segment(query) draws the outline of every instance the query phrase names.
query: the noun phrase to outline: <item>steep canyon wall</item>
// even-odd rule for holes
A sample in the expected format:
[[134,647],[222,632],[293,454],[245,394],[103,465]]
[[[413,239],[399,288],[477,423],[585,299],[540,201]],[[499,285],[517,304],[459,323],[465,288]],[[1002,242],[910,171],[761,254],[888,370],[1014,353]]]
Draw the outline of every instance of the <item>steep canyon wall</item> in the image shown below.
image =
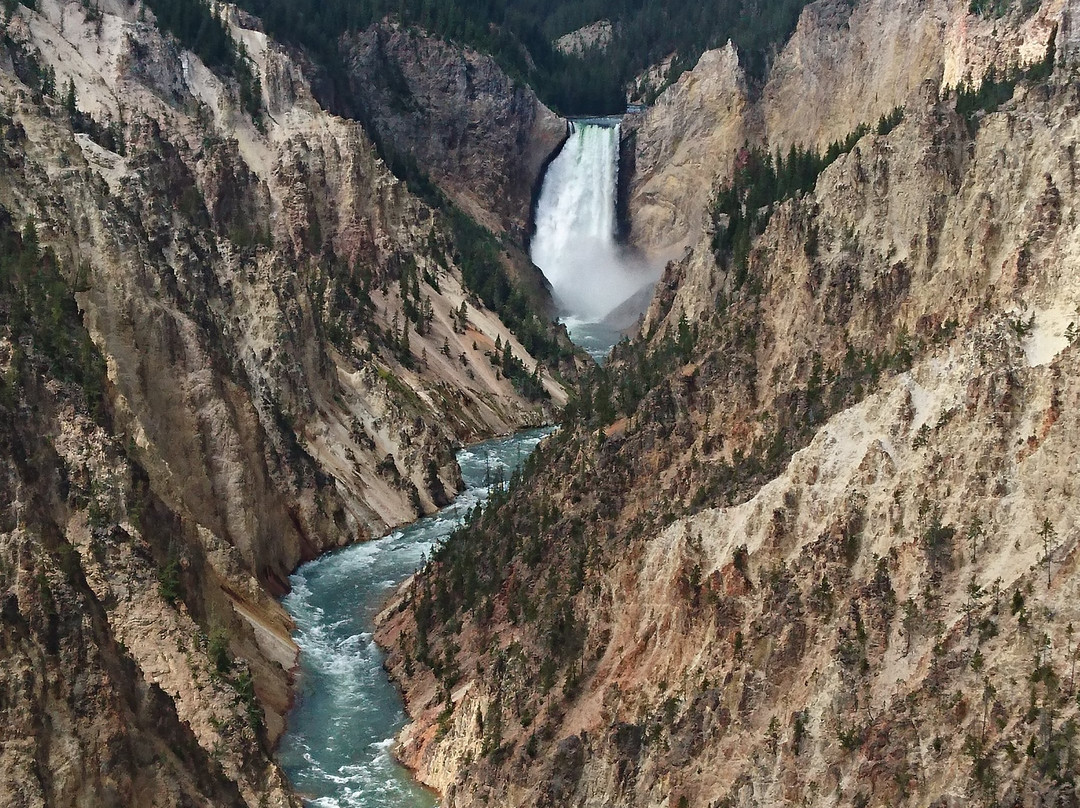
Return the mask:
[[[402,735],[402,755],[454,805],[663,806],[1069,804],[1078,778],[1072,729],[1078,719],[1073,676],[1077,517],[1072,480],[1079,432],[1075,416],[1078,306],[1075,156],[1080,106],[1073,76],[1069,8],[1054,3],[984,21],[965,6],[856,3],[843,25],[820,22],[829,5],[812,7],[777,62],[761,100],[730,94],[740,82],[716,79],[714,97],[692,73],[668,93],[703,127],[690,138],[647,118],[638,132],[638,161],[649,147],[641,132],[660,132],[655,173],[689,195],[664,202],[684,217],[685,253],[668,265],[639,340],[617,351],[589,402],[576,402],[564,427],[501,506],[486,514],[386,611],[381,632],[415,721]],[[773,145],[832,141],[899,105],[905,114],[888,133],[868,132],[818,176],[812,190],[769,208],[744,258],[715,248],[708,199],[729,176],[731,155],[753,131]],[[1018,53],[1037,63],[1057,25],[1054,75],[1018,81],[1010,99],[966,116],[943,85]],[[800,123],[770,123],[770,105],[796,76],[833,88]],[[928,31],[966,30],[967,37],[905,48],[889,92],[867,87],[876,55],[892,58],[891,36],[902,29],[914,44]],[[815,53],[863,65],[862,72],[784,68]],[[735,64],[730,50],[704,58],[702,67]],[[690,169],[713,181],[694,184],[674,178]]]
[[[0,60],[1,204],[7,214],[4,266],[51,265],[56,276],[39,289],[43,275],[11,275],[1,345],[5,455],[18,460],[5,474],[0,589],[4,594],[5,694],[2,710],[14,736],[0,754],[5,793],[21,795],[19,804],[297,804],[271,756],[291,699],[290,672],[295,660],[290,621],[276,601],[296,564],[337,545],[368,538],[446,503],[461,482],[452,452],[460,443],[547,421],[566,398],[552,371],[574,372],[566,336],[545,369],[463,283],[458,248],[442,214],[414,197],[386,168],[361,125],[326,113],[313,98],[301,64],[261,33],[256,20],[221,6],[258,85],[253,109],[236,78],[212,69],[157,30],[148,9],[118,2],[87,5],[46,0],[8,15]],[[48,357],[70,330],[80,376]],[[538,381],[530,399],[502,372],[512,364]],[[496,342],[514,358],[494,357]]]

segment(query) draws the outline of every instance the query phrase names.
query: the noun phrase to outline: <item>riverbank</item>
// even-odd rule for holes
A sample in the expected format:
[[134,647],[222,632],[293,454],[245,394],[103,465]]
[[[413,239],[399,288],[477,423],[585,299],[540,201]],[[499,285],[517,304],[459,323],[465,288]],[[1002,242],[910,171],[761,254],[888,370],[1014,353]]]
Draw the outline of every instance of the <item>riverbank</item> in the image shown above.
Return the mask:
[[300,567],[291,578],[292,592],[281,601],[298,626],[294,638],[300,648],[296,701],[277,757],[296,788],[316,805],[328,808],[431,808],[438,803],[430,791],[418,784],[393,755],[394,740],[408,721],[401,697],[383,669],[384,656],[374,637],[376,615],[385,608],[396,589],[423,564],[434,548],[459,526],[467,511],[486,500],[495,486],[507,479],[553,429],[546,426],[461,449],[456,458],[467,486],[450,506],[379,539],[335,551]]

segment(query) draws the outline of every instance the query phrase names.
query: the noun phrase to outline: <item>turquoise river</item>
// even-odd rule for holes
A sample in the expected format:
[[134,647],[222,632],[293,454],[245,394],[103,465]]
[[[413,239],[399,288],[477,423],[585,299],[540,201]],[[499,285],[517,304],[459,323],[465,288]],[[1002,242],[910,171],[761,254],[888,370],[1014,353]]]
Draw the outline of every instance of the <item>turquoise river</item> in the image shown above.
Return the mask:
[[486,499],[495,480],[506,479],[552,429],[538,429],[464,448],[457,457],[467,489],[449,507],[379,539],[334,552],[302,566],[291,578],[292,592],[282,601],[296,623],[301,666],[296,703],[289,716],[289,728],[281,743],[278,757],[298,791],[305,796],[308,805],[324,808],[433,808],[438,800],[419,786],[391,755],[393,738],[406,722],[400,698],[382,667],[383,655],[373,640],[373,619],[386,599],[454,529],[470,508]]

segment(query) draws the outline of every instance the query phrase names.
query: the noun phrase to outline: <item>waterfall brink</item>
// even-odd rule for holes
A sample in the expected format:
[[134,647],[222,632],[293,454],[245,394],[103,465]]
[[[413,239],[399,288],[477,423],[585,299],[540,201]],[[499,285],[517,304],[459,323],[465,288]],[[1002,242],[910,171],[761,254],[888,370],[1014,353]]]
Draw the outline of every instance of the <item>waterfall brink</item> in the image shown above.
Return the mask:
[[647,284],[655,280],[655,273],[630,258],[616,242],[616,202],[619,154],[619,127],[617,123],[576,121],[571,124],[570,137],[546,173],[536,211],[536,230],[532,242],[532,259],[551,284],[556,301],[568,319],[584,322],[597,322]]

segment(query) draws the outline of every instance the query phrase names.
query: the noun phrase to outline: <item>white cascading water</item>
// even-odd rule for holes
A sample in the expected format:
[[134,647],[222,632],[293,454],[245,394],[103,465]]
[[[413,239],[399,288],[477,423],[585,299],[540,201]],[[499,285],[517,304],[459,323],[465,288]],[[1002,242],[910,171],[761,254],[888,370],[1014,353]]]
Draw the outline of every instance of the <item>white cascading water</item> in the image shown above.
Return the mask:
[[551,284],[556,301],[568,321],[597,322],[656,277],[625,254],[616,242],[616,198],[618,178],[619,128],[617,123],[576,121],[571,123],[571,133],[562,150],[547,169],[536,211],[536,227],[531,247],[531,257]]

